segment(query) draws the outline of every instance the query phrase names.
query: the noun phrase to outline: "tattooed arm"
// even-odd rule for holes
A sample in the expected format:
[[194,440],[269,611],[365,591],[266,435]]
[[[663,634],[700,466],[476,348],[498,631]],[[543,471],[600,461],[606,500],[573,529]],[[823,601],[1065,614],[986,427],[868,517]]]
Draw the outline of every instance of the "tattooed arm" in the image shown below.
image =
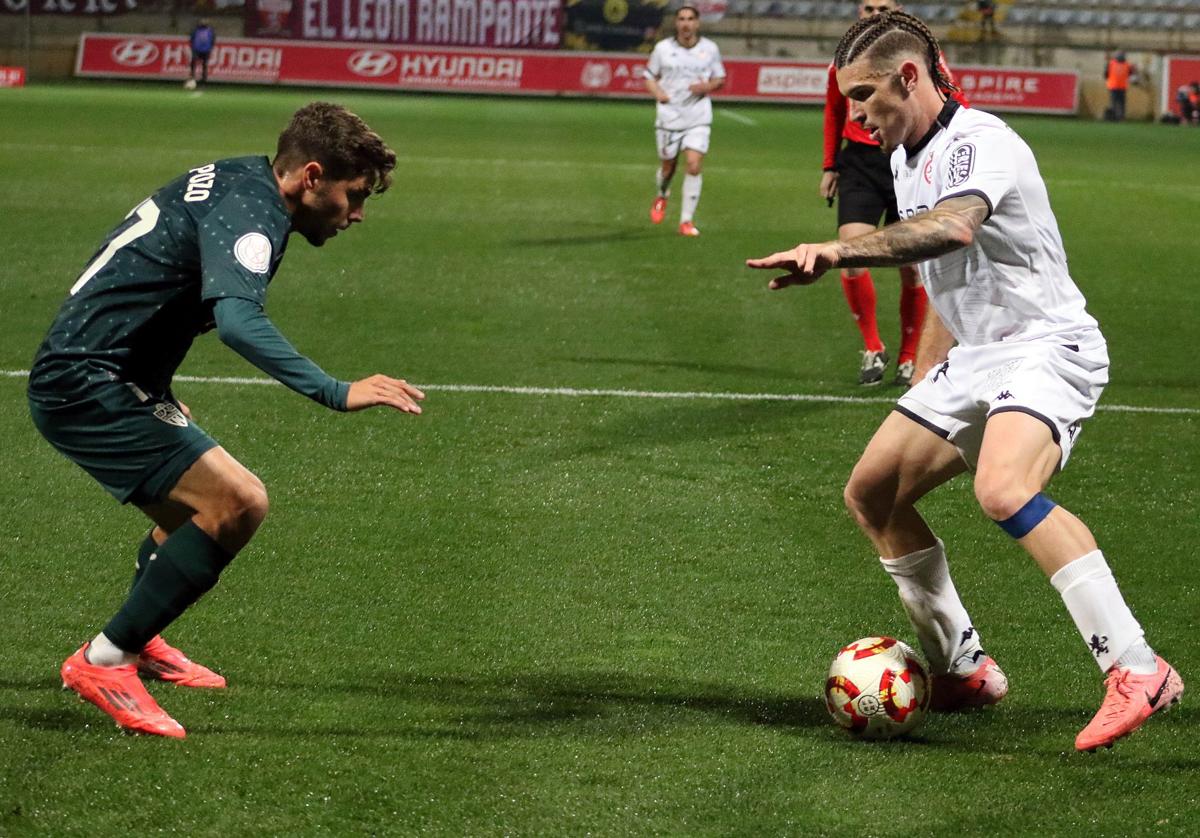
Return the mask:
[[786,270],[788,274],[772,280],[769,287],[776,289],[795,284],[810,284],[826,271],[836,267],[864,267],[904,265],[927,260],[970,245],[977,230],[989,214],[988,204],[978,195],[965,195],[940,202],[932,210],[854,239],[813,244],[801,244],[792,250],[776,253],[764,258],[747,260],[747,266],[754,268]]

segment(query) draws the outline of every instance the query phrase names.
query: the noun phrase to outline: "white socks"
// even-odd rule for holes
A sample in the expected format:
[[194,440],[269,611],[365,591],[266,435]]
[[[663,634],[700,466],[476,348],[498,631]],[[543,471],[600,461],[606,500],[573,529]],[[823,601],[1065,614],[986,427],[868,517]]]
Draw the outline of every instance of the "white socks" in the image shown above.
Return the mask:
[[901,601],[915,630],[921,647],[931,666],[931,674],[968,673],[978,667],[982,652],[978,636],[951,580],[943,544],[939,538],[935,546],[893,559],[880,558],[884,568],[897,584]]
[[101,632],[91,642],[85,652],[85,657],[89,663],[102,667],[112,667],[132,663],[137,660],[138,655],[126,652],[115,645]]
[[703,178],[702,174],[695,175],[685,174],[682,189],[682,203],[680,223],[692,222],[700,197]]
[[1059,592],[1072,618],[1101,670],[1105,672],[1115,664],[1132,669],[1136,674],[1149,674],[1156,671],[1155,653],[1144,641],[1142,628],[1126,604],[1102,552],[1095,550],[1064,566],[1051,576],[1050,582]]
[[656,170],[656,182],[657,196],[665,198],[669,196],[669,185],[670,181],[669,179],[665,179],[661,168]]

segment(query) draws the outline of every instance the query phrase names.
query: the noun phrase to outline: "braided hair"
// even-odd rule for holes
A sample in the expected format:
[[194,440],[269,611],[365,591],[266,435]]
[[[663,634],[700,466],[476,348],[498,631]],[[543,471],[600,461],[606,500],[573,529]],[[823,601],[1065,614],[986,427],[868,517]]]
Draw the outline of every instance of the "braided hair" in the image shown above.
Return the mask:
[[945,96],[955,92],[959,89],[948,76],[941,59],[941,50],[936,38],[926,24],[914,16],[898,10],[887,10],[857,21],[845,33],[837,46],[834,59],[835,67],[839,70],[869,52],[873,59],[889,59],[902,52],[917,52],[925,55],[928,72],[938,90]]

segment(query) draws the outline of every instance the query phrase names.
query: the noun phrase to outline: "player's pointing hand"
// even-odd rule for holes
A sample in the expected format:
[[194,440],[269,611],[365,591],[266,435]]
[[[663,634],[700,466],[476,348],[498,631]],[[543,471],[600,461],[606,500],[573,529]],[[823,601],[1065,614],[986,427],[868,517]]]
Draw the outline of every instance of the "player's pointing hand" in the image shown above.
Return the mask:
[[788,271],[786,275],[775,278],[768,285],[773,291],[792,285],[805,285],[813,283],[826,271],[837,265],[836,242],[828,242],[821,244],[801,244],[791,250],[778,252],[766,257],[746,260],[746,265],[751,268]]
[[424,393],[404,380],[396,379],[380,374],[351,383],[347,398],[346,411],[356,411],[375,406],[389,406],[403,412],[419,414],[423,411],[417,402],[425,398]]

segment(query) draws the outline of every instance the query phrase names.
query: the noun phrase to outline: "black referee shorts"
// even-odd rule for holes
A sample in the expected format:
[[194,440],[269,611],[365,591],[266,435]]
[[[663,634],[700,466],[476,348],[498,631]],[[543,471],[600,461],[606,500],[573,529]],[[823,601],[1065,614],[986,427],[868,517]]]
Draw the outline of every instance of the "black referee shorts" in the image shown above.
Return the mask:
[[889,225],[899,219],[892,175],[888,156],[877,146],[848,141],[837,155],[838,187],[838,225],[862,223],[877,227],[882,216]]

